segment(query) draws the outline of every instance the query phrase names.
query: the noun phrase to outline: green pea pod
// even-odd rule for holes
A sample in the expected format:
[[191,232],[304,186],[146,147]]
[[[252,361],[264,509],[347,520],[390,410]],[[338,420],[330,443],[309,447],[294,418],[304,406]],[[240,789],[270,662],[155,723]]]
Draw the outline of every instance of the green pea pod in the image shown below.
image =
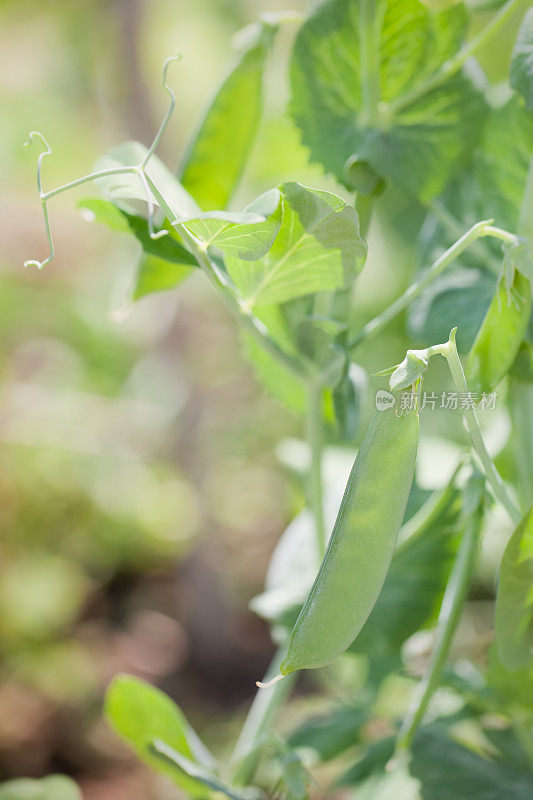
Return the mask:
[[292,632],[288,653],[281,666],[281,673],[285,675],[302,668],[315,668],[325,666],[347,649],[364,625],[378,598],[389,567],[404,514],[413,478],[418,444],[419,418],[415,412],[401,416],[391,409],[376,414],[368,429],[352,469],[324,560]]
[[469,388],[473,392],[490,392],[495,388],[511,368],[526,333],[531,307],[531,294],[529,282],[520,272],[515,270],[512,286],[508,288],[504,278],[500,279],[497,289],[470,352],[466,367],[466,376]]

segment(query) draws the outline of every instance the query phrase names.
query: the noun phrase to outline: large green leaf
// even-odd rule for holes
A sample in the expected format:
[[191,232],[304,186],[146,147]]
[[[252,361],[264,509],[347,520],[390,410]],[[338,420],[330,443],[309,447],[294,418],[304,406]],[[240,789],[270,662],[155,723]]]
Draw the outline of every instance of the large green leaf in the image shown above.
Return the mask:
[[516,528],[505,550],[501,565],[496,607],[496,639],[499,656],[504,666],[509,669],[529,668],[533,666],[533,510],[530,510]]
[[205,797],[204,783],[196,779],[187,769],[177,770],[174,764],[170,765],[153,752],[153,741],[161,741],[181,755],[185,760],[209,771],[213,772],[213,761],[188,723],[180,708],[165,694],[145,682],[131,676],[123,675],[114,679],[107,692],[105,705],[106,715],[111,724],[118,734],[127,741],[141,759],[173,780],[193,797]]
[[512,284],[509,288],[504,277],[499,281],[495,295],[490,305],[469,355],[466,367],[466,375],[469,389],[476,393],[492,391],[500,382],[512,366],[525,335],[531,310],[531,294],[529,281],[519,272],[515,271]]
[[411,749],[411,758],[407,765],[408,773],[414,783],[406,794],[386,794],[386,766],[394,751],[394,738],[382,739],[371,745],[367,754],[342,776],[338,783],[343,786],[357,786],[357,797],[366,800],[394,797],[403,800],[529,800],[533,791],[533,773],[526,765],[523,757],[509,757],[509,747],[494,749],[490,759],[475,752],[453,740],[446,732],[454,718],[442,718],[435,723],[425,726],[418,731]]
[[0,785],[0,800],[82,800],[82,796],[78,787],[70,778],[59,775],[52,775],[42,779],[32,779],[22,778],[9,781]]
[[249,30],[246,44],[235,66],[219,88],[186,152],[181,169],[181,182],[204,210],[221,209],[225,208],[240,178],[255,138],[262,110],[263,90],[263,74],[266,60],[276,28],[271,23],[259,22]]
[[420,88],[437,69],[456,52],[465,37],[468,17],[462,4],[441,12],[431,12],[417,0],[325,0],[316,7],[298,34],[291,64],[291,111],[302,132],[303,143],[311,149],[311,156],[339,179],[350,185],[346,167],[356,161],[369,164],[374,172],[406,191],[426,201],[442,191],[452,172],[477,139],[484,112],[484,101],[465,74],[457,74],[428,92]]
[[300,749],[311,750],[316,758],[322,761],[329,761],[355,745],[358,741],[361,730],[368,718],[368,709],[360,706],[336,705],[331,710],[319,716],[315,716],[307,720],[298,728],[289,735],[288,742],[291,747]]
[[[515,94],[505,105],[491,112],[484,134],[481,153],[476,163],[475,172],[480,189],[477,193],[477,201],[483,212],[480,218],[494,217],[497,223],[506,227],[513,232],[518,232],[517,227],[531,159],[533,155],[533,114],[527,111],[519,97]],[[472,196],[466,196],[464,201],[472,203]]]
[[[159,207],[170,222],[183,217],[194,217],[200,210],[195,202],[177,179],[155,154],[150,159],[145,169],[154,203]],[[102,177],[96,181],[103,195],[117,204],[124,210],[134,214],[138,212],[139,204],[146,204],[146,191],[140,178],[135,172]],[[115,169],[126,166],[139,166],[147,155],[147,147],[136,141],[127,141],[116,146],[98,160],[95,165],[95,170]]]
[[227,269],[240,292],[252,307],[284,303],[291,299],[319,292],[333,291],[350,285],[360,270],[366,253],[366,246],[359,234],[359,221],[355,209],[339,197],[328,192],[306,188],[296,183],[284,183],[279,188],[282,198],[283,216],[279,232],[272,246],[264,257],[252,262],[248,262],[229,254],[225,258]]
[[445,273],[435,280],[422,295],[412,303],[408,316],[408,325],[409,333],[413,340],[427,345],[446,340],[452,327],[458,326],[457,345],[461,353],[469,351],[485,316],[494,294],[495,278],[485,270],[469,269],[457,269],[452,272]]
[[411,762],[409,766],[411,775],[421,782],[421,800],[529,800],[533,794],[533,772],[517,768],[517,764],[498,758],[488,759],[477,754],[449,738],[443,731],[426,726],[419,733],[416,738]]
[[510,83],[512,87],[524,97],[528,109],[533,109],[533,9],[529,9],[525,16],[521,27],[519,31],[516,43],[513,51],[510,70]]

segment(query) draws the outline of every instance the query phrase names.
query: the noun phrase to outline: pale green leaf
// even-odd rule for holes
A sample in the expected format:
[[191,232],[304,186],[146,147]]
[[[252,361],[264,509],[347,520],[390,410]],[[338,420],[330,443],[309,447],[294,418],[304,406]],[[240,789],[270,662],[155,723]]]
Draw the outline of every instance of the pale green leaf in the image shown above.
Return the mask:
[[515,271],[512,286],[508,288],[504,277],[499,281],[496,292],[477,335],[469,355],[465,370],[469,389],[475,393],[490,392],[497,386],[512,366],[527,330],[531,307],[531,294],[529,281],[519,272]]
[[252,147],[262,112],[263,98],[263,76],[266,60],[276,28],[272,24],[261,22],[254,25],[245,47],[231,72],[224,80],[208,108],[202,121],[187,150],[181,169],[181,182],[204,210],[225,209],[240,178]]
[[528,109],[533,109],[533,8],[527,11],[520,29],[512,55],[510,71],[510,83],[512,87],[524,97]]
[[366,246],[359,234],[359,224],[356,210],[339,197],[328,192],[306,188],[296,183],[284,183],[279,188],[283,201],[283,216],[280,230],[272,246],[263,258],[249,263],[230,255],[226,256],[225,261],[228,271],[240,292],[253,307],[283,303],[294,298],[318,292],[331,291],[351,285],[361,268],[366,252]]
[[311,157],[349,186],[349,170],[355,159],[368,164],[376,174],[426,201],[442,191],[450,176],[478,139],[485,108],[483,99],[465,74],[457,74],[428,92],[419,87],[458,50],[466,35],[467,15],[462,4],[441,12],[431,12],[417,0],[379,0],[367,6],[357,0],[325,0],[315,8],[297,36],[291,66],[291,112],[302,133],[303,143],[311,149]]
[[504,666],[511,670],[533,666],[533,511],[530,510],[516,528],[505,550],[501,565],[496,607],[496,640],[499,656]]
[[[176,219],[195,216],[200,210],[195,202],[177,179],[156,155],[152,155],[145,169],[149,182],[149,187],[153,197],[154,204],[158,205],[171,223]],[[146,204],[146,192],[139,176],[134,173],[127,173],[123,175],[113,175],[100,178],[96,181],[103,195],[130,213],[137,213],[139,204]],[[126,166],[137,166],[143,161],[147,153],[147,147],[136,141],[127,141],[113,148],[96,162],[94,170],[103,170]]]
[[212,771],[213,761],[188,723],[180,708],[166,695],[147,683],[131,676],[123,675],[114,679],[107,692],[105,706],[106,716],[115,730],[135,751],[142,760],[172,779],[193,797],[203,797],[205,790],[202,782],[198,782],[194,776],[190,776],[186,770],[178,771],[174,765],[168,765],[153,752],[152,745],[155,740],[160,740],[183,756],[186,760]]
[[518,97],[514,96],[505,105],[491,113],[487,123],[480,158],[476,166],[477,179],[480,187],[479,203],[483,208],[484,217],[493,216],[497,223],[516,233],[531,158],[533,154],[533,114],[527,111]]

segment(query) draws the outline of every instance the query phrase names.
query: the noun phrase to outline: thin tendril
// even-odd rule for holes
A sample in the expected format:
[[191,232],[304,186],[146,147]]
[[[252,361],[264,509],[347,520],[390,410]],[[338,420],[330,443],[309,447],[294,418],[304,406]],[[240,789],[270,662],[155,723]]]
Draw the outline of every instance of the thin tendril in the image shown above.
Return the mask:
[[30,146],[36,136],[45,148],[38,156],[36,173],[39,196],[41,203],[46,232],[49,245],[49,255],[45,260],[41,261],[33,259],[24,262],[24,267],[34,266],[40,269],[52,260],[54,256],[54,248],[50,225],[46,199],[44,197],[42,189],[42,178],[41,174],[42,168],[42,162],[45,157],[52,154],[52,150],[49,144],[43,135],[38,131],[30,131],[28,140],[24,145],[25,147]]
[[167,78],[168,68],[172,62],[176,62],[182,59],[181,53],[177,52],[175,54],[166,59],[163,65],[162,76],[162,87],[170,95],[170,105],[166,115],[143,161],[140,166],[143,170],[155,151],[172,115],[175,105],[176,100],[174,90],[168,85]]
[[148,210],[147,222],[149,235],[152,240],[156,240],[165,236],[170,232],[164,229],[160,230],[157,232],[154,231],[154,206],[153,197],[149,187],[146,175],[144,169],[140,168],[138,174],[145,192]]
[[156,240],[168,234],[169,230],[163,229],[156,232],[154,228],[154,220],[155,210],[153,197],[147,181],[146,166],[155,151],[172,115],[175,105],[175,94],[167,82],[167,74],[169,66],[173,62],[181,60],[181,54],[177,52],[164,61],[162,73],[162,85],[170,97],[170,106],[156,135],[142,162],[136,166],[127,166],[103,170],[95,172],[45,193],[43,192],[41,174],[43,158],[52,154],[52,149],[43,135],[38,131],[30,131],[28,140],[24,146],[29,146],[36,137],[40,140],[45,150],[39,154],[37,165],[37,185],[43,213],[45,228],[49,245],[49,255],[44,261],[33,259],[24,262],[25,267],[35,266],[40,269],[52,261],[55,254],[47,205],[48,200],[64,191],[90,181],[106,176],[133,173],[138,174],[145,193],[148,210],[148,230],[151,239]]

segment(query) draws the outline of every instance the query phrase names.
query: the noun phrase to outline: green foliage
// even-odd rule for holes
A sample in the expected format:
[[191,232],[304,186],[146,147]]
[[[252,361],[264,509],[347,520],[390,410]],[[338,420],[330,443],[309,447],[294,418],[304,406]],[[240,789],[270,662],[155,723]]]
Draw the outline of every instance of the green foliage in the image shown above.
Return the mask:
[[261,21],[248,30],[243,49],[235,66],[216,93],[196,133],[189,146],[180,170],[182,184],[205,211],[226,208],[240,178],[253,144],[262,112],[264,67],[276,29],[274,25]]
[[484,113],[483,98],[464,74],[451,75],[432,87],[431,79],[445,61],[453,57],[465,37],[467,18],[463,5],[438,13],[429,12],[418,0],[380,0],[376,4],[351,0],[326,0],[317,6],[298,34],[291,67],[292,100],[291,111],[313,158],[349,186],[350,170],[344,167],[354,156],[367,163],[383,179],[424,200],[429,200],[444,189],[452,171],[457,168],[478,136]]
[[[445,355],[458,396],[491,391],[508,375],[531,382],[532,178],[533,133],[532,16],[527,12],[512,53],[509,86],[490,86],[503,81],[487,50],[521,1],[511,0],[485,24],[467,4],[436,0],[324,0],[313,5],[296,35],[290,62],[290,110],[310,155],[331,177],[328,191],[287,180],[237,211],[228,209],[249,158],[262,112],[265,69],[276,30],[292,16],[268,16],[246,31],[238,60],[215,94],[183,158],[179,180],[154,154],[170,114],[150,147],[125,141],[97,162],[96,173],[46,193],[41,186],[41,152],[37,175],[50,251],[54,255],[47,202],[67,188],[95,179],[105,199],[83,201],[84,214],[135,237],[143,249],[133,297],[176,287],[195,269],[203,274],[240,323],[247,354],[266,389],[290,408],[306,415],[310,455],[305,485],[307,504],[283,533],[271,559],[263,591],[249,605],[269,623],[278,650],[267,673],[275,682],[298,669],[327,666],[346,651],[346,657],[308,684],[321,693],[332,685],[336,696],[283,741],[270,732],[275,712],[293,679],[263,688],[253,704],[228,770],[217,767],[175,703],[145,682],[122,675],[111,684],[105,701],[108,720],[142,760],[174,782],[186,795],[201,800],[220,794],[236,800],[269,796],[306,800],[311,790],[307,762],[329,779],[328,761],[358,754],[359,760],[335,785],[355,786],[356,797],[411,800],[524,800],[532,794],[532,577],[531,512],[522,518],[508,544],[501,564],[495,623],[498,654],[476,682],[477,666],[460,664],[443,678],[457,627],[472,581],[483,582],[484,598],[498,572],[493,556],[486,577],[473,569],[485,504],[484,479],[513,521],[523,516],[506,484],[519,483],[529,434],[527,395],[510,382],[511,411],[520,422],[522,441],[504,443],[495,468],[474,410],[463,407],[463,417],[484,475],[465,480],[467,469],[458,468],[448,485],[405,520],[406,504],[421,493],[411,492],[418,440],[418,413],[404,416],[391,410],[377,414],[359,448],[340,508],[325,471],[331,443],[355,444],[359,426],[376,402],[365,379],[380,363],[400,362],[388,371],[391,390],[399,392],[433,379],[429,356]],[[85,599],[86,583],[57,558],[6,569],[0,595],[0,625],[9,651],[20,634],[32,641],[57,635],[77,616]],[[419,665],[411,637],[435,625],[435,643],[407,714],[398,696]],[[358,279],[368,253],[383,283],[408,284],[404,292],[365,324],[360,324],[384,292]],[[407,309],[407,343],[400,323],[371,350],[366,342]],[[482,667],[486,637],[470,647],[471,659]],[[440,434],[445,426],[422,411],[422,425]],[[454,342],[457,325],[459,352],[470,353],[465,374]],[[24,593],[26,583],[36,584],[38,601]],[[440,462],[439,444],[432,443],[432,459]],[[417,278],[404,281],[406,262]],[[445,717],[450,702],[460,710]],[[356,205],[343,192],[357,192]],[[163,86],[175,101],[165,74]],[[420,470],[430,463],[424,450]],[[447,441],[458,461],[458,446]]]
[[524,97],[528,109],[533,109],[533,10],[529,9],[525,16],[513,51],[510,72],[510,85]]
[[533,596],[532,592],[533,574],[533,516],[530,510],[514,532],[506,548],[500,569],[500,579],[496,607],[496,637],[500,659],[509,670],[533,666]]
[[409,332],[415,341],[427,344],[446,340],[451,326],[458,325],[457,345],[460,352],[469,352],[488,309],[494,293],[495,279],[486,271],[460,269],[441,276],[413,303],[409,311],[408,324]]
[[[152,155],[146,167],[146,175],[154,201],[160,208],[169,221],[196,215],[200,210],[193,199],[176,178],[157,156]],[[143,208],[146,203],[146,190],[138,174],[132,173],[104,176],[97,179],[97,184],[103,196],[112,201],[122,209],[132,214],[138,212],[139,202]],[[126,166],[136,166],[144,160],[148,152],[145,146],[135,141],[128,141],[114,147],[96,162],[95,170],[115,169]]]
[[[173,780],[193,797],[203,797],[205,782],[201,776],[212,772],[214,764],[210,756],[188,723],[180,708],[166,695],[148,684],[130,676],[119,676],[111,683],[106,696],[106,715],[116,732],[130,744],[141,759]],[[164,747],[175,756],[165,758]]]
[[205,249],[216,248],[226,256],[233,256],[236,260],[255,261],[264,256],[270,249],[279,232],[283,214],[281,193],[275,189],[266,193],[251,203],[242,213],[230,212],[208,212],[183,222],[181,226],[191,233],[202,245]]
[[466,367],[466,374],[469,387],[473,392],[490,392],[497,386],[512,366],[525,335],[529,320],[531,305],[531,295],[529,281],[516,270],[512,279],[512,284],[509,288],[504,277],[499,281],[497,290],[478,333],[469,355]]
[[287,183],[278,187],[283,203],[283,216],[279,232],[272,246],[265,256],[250,264],[229,254],[225,260],[227,269],[236,286],[251,307],[280,304],[295,298],[313,293],[331,291],[349,286],[361,269],[366,252],[366,246],[359,234],[358,218],[355,209],[339,197],[328,192],[310,189],[295,183]]
[[353,746],[358,741],[361,730],[368,719],[368,708],[345,705],[334,706],[334,707],[326,713],[308,719],[290,735],[288,742],[290,746],[299,750],[311,751],[315,759],[322,761],[328,761],[334,759]]

